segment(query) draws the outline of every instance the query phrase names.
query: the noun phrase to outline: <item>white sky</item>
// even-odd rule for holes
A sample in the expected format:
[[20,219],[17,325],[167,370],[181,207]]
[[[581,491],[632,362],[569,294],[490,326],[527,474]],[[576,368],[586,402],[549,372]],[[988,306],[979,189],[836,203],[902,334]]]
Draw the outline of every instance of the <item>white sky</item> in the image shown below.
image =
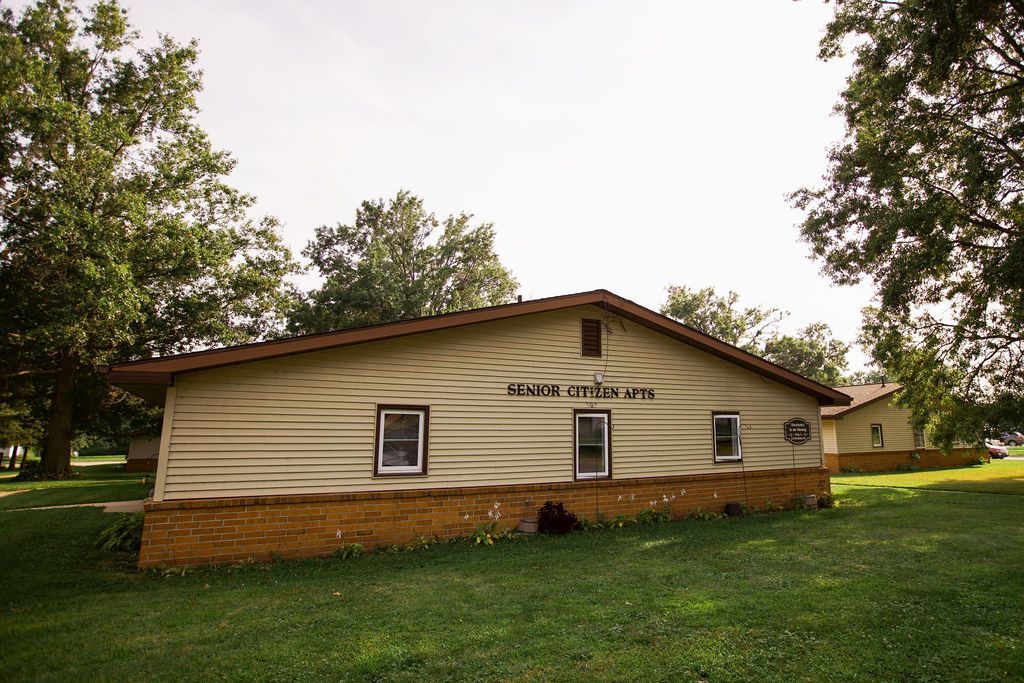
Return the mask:
[[[161,31],[179,40],[199,39],[205,80],[200,121],[218,147],[232,151],[239,163],[231,182],[259,198],[259,212],[277,215],[296,255],[319,224],[352,221],[359,202],[409,189],[439,216],[465,211],[496,225],[498,254],[518,279],[525,299],[604,287],[657,310],[670,283],[738,291],[742,303],[782,307],[792,312],[785,331],[821,318],[844,340],[853,341],[870,289],[832,287],[798,238],[799,213],[789,208],[783,196],[802,185],[817,183],[825,167],[827,146],[842,137],[842,121],[830,113],[850,65],[817,61],[817,41],[833,9],[819,1],[674,2],[464,1],[277,2],[245,0],[125,0],[132,22],[149,43]],[[854,352],[851,366],[859,367],[864,357]]]

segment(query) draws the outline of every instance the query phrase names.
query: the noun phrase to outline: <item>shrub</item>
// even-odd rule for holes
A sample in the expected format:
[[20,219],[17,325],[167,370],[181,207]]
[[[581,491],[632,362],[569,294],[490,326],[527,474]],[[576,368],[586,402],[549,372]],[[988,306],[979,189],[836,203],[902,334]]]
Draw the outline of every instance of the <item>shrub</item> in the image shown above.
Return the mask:
[[708,511],[702,508],[698,508],[687,514],[687,519],[698,520],[710,520],[719,518],[723,515]]
[[140,549],[144,514],[140,512],[123,515],[118,515],[118,519],[101,531],[95,545],[101,549],[111,551],[136,552]]
[[640,524],[655,523],[664,523],[671,520],[671,515],[668,511],[655,508],[646,508],[637,513],[636,518],[636,523]]
[[845,465],[840,468],[840,471],[844,473],[861,473],[862,471],[860,468],[854,465]]
[[340,546],[336,548],[333,554],[334,557],[340,559],[348,559],[361,557],[364,554],[365,550],[363,545],[358,543],[352,543]]
[[782,509],[771,500],[770,499],[765,501],[764,510],[769,513],[778,511]]
[[817,498],[818,500],[818,507],[824,509],[829,509],[835,507],[835,503],[833,498],[831,494],[827,492],[823,492],[818,494]]
[[556,504],[548,500],[538,511],[538,531],[542,533],[564,534],[569,533],[577,529],[579,525],[576,515],[566,510],[561,502]]
[[896,471],[903,472],[911,472],[916,471],[920,469],[919,467],[913,464],[908,463],[906,464],[901,464],[896,467]]
[[470,536],[470,540],[476,544],[485,545],[494,545],[495,540],[498,535],[497,526],[497,522],[493,521],[480,524]]

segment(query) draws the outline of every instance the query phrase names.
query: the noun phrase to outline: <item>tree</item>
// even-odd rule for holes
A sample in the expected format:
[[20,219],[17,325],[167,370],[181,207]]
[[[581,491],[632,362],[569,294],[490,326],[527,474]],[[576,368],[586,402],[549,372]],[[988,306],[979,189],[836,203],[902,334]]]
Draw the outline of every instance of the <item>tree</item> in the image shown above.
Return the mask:
[[992,403],[993,396],[1012,397],[1020,416],[1024,411],[1024,194],[1024,3],[1002,0],[906,0],[902,1],[840,0],[821,41],[819,57],[826,60],[841,56],[844,44],[854,44],[854,69],[836,109],[845,117],[846,137],[831,152],[822,186],[795,192],[790,201],[807,212],[801,232],[829,278],[842,285],[869,279],[875,284],[878,307],[864,326],[864,341],[877,362],[907,387],[899,396],[919,424],[929,422],[934,434],[979,436],[985,418],[975,407]]
[[757,306],[742,308],[738,305],[739,295],[731,291],[720,297],[713,288],[691,289],[684,286],[669,286],[667,302],[661,307],[660,312],[704,333],[727,342],[793,371],[827,385],[838,385],[848,365],[846,357],[850,346],[833,338],[831,330],[827,324],[820,322],[813,323],[800,330],[797,336],[780,335],[776,325],[790,314],[775,308],[764,308]]
[[796,336],[784,335],[771,338],[766,341],[763,354],[765,358],[779,365],[818,382],[830,386],[839,385],[843,380],[843,374],[848,368],[847,354],[850,348],[848,344],[833,338],[830,327],[822,322],[814,322],[801,329]]
[[841,385],[846,386],[850,386],[882,383],[888,381],[885,373],[876,369],[869,368],[849,373],[842,378]]
[[62,476],[69,471],[70,444],[76,424],[75,402],[90,381],[94,364],[256,338],[271,326],[282,295],[282,278],[294,268],[273,220],[252,221],[247,214],[254,200],[223,182],[235,163],[227,153],[215,150],[195,120],[200,83],[195,42],[182,46],[164,35],[153,49],[138,49],[124,10],[115,1],[102,1],[84,15],[71,0],[42,0],[16,17],[10,9],[0,11],[0,300],[0,363],[11,398],[31,382],[34,411],[44,413],[42,468],[46,476]]
[[[325,279],[321,287],[299,297],[289,317],[288,330],[293,333],[309,333],[393,321],[505,303],[511,300],[518,284],[495,254],[493,224],[470,225],[472,216],[464,213],[439,221],[433,213],[426,213],[420,198],[402,190],[391,200],[364,201],[357,211],[354,225],[321,226],[303,252]],[[430,239],[438,228],[443,229],[436,240]]]
[[773,308],[750,307],[741,309],[738,305],[739,295],[732,291],[720,297],[712,287],[697,290],[682,286],[669,286],[667,302],[660,309],[661,314],[674,318],[697,330],[755,354],[763,351],[764,342],[777,334],[777,324],[788,316],[788,312]]

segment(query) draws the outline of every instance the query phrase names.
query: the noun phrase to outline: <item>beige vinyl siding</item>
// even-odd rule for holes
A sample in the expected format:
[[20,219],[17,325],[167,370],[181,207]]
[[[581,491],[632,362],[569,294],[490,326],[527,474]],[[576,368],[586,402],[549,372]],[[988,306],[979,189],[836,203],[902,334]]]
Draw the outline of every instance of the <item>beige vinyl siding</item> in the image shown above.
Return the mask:
[[[573,481],[573,409],[593,407],[612,410],[612,476],[622,478],[792,467],[820,466],[822,449],[818,432],[807,444],[793,447],[782,438],[783,421],[797,416],[819,425],[815,399],[631,322],[610,318],[613,332],[603,338],[604,358],[580,357],[580,317],[608,318],[600,308],[588,306],[353,346],[209,370],[176,377],[166,466],[156,490],[166,499]],[[373,478],[376,404],[428,405],[430,409],[428,471],[426,476]],[[744,463],[713,463],[711,411],[735,411],[741,414]],[[606,372],[605,386],[653,388],[656,399],[575,399],[565,395],[568,385],[592,386],[594,371]],[[562,397],[508,396],[508,383],[561,384]]]
[[824,452],[829,453],[838,453],[838,449],[836,431],[836,421],[831,419],[822,419],[822,439]]
[[[908,410],[892,406],[886,398],[844,415],[842,419],[834,420],[839,453],[882,452],[888,451],[911,450],[915,448],[913,432],[909,422],[910,414]],[[872,447],[871,431],[871,424],[881,424],[883,429],[883,448]]]

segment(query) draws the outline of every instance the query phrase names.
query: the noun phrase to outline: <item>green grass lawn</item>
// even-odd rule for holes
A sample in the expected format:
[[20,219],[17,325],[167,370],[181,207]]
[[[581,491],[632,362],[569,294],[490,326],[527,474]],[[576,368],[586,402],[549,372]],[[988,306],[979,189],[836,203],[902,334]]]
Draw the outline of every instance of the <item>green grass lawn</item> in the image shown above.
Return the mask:
[[833,484],[865,486],[899,487],[954,491],[1013,494],[1024,495],[1024,461],[993,460],[988,464],[963,467],[926,470],[911,472],[895,472],[852,474],[843,473],[832,476]]
[[55,481],[16,481],[17,472],[0,473],[0,493],[15,492],[8,495],[0,496],[0,510],[6,510],[55,505],[123,500],[136,500],[147,496],[152,485],[146,482],[145,473],[124,473],[120,465],[93,465],[82,467],[73,467],[74,476],[70,479]]
[[1008,448],[1009,455],[1016,457],[1024,457],[1024,446],[1019,446],[1017,447],[1012,447]]
[[439,680],[981,680],[1024,678],[1024,583],[1018,579],[1024,562],[1024,505],[1018,496],[859,486],[836,486],[839,509],[698,522],[690,521],[503,543],[493,547],[446,545],[425,551],[348,560],[301,561],[174,574],[132,572],[126,559],[94,549],[92,541],[113,516],[84,508],[0,514],[0,553],[4,558],[4,589],[0,594],[0,632],[11,646],[0,649],[0,669],[7,680]]

